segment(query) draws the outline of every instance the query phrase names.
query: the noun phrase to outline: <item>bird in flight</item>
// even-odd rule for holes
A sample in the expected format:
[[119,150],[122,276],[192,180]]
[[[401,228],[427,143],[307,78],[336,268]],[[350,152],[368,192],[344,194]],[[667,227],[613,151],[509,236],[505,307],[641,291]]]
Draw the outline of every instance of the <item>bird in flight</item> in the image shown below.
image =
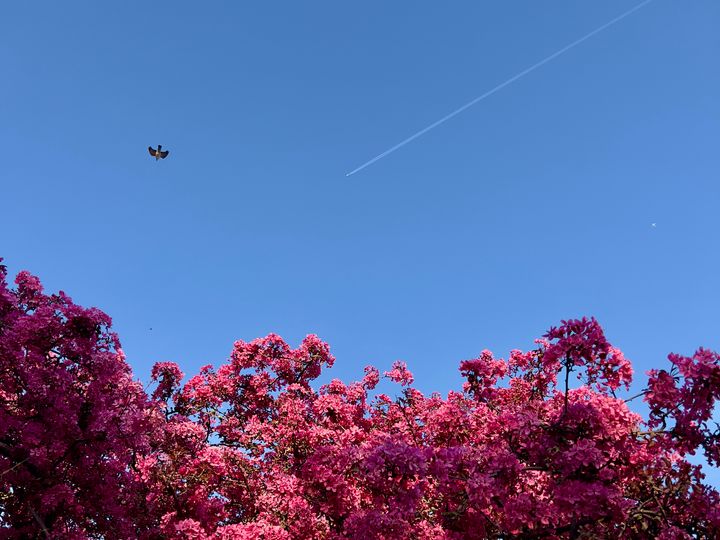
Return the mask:
[[160,159],[163,159],[167,157],[169,153],[169,151],[162,151],[162,146],[158,145],[157,151],[150,146],[149,145],[148,150],[151,156],[155,157],[156,161]]

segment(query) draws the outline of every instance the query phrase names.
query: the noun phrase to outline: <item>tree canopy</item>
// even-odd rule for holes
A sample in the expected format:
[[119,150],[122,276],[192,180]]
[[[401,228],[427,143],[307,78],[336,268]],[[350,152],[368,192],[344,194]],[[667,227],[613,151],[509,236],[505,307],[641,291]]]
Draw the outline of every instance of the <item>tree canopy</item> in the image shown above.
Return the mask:
[[[65,293],[45,294],[39,280],[25,271],[17,275],[14,289],[7,284],[5,267],[0,267],[0,535],[10,538],[58,538],[317,539],[654,538],[720,538],[720,494],[705,483],[701,467],[685,459],[698,451],[711,467],[720,462],[720,433],[712,415],[720,394],[720,355],[701,348],[691,356],[669,354],[666,369],[651,370],[642,397],[650,411],[643,419],[615,391],[632,383],[632,364],[607,339],[594,318],[565,321],[536,341],[535,349],[497,359],[489,350],[459,364],[465,383],[447,395],[425,395],[413,387],[413,376],[402,361],[383,373],[368,366],[361,380],[347,383],[335,380],[316,389],[311,384],[335,361],[327,344],[311,334],[295,350],[276,335],[234,344],[229,359],[217,367],[206,366],[185,382],[180,366],[168,361],[154,365],[150,393],[133,377],[108,316],[96,309],[77,306]],[[375,390],[382,376],[399,385],[397,398]]]

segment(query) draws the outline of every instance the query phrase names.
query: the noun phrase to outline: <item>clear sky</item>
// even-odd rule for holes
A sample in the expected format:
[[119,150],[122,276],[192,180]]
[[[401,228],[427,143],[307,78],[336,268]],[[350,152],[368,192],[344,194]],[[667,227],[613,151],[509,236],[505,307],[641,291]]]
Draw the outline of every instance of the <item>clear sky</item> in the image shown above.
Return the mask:
[[[445,392],[460,385],[457,364],[487,348],[504,357],[511,348],[531,348],[532,340],[561,319],[594,315],[635,365],[639,389],[649,368],[666,366],[667,352],[690,354],[700,345],[720,350],[720,220],[720,4],[715,0],[658,0],[350,178],[344,174],[465,103],[637,4],[636,0],[337,2],[5,2],[0,9],[0,176],[2,203],[0,252],[12,275],[25,268],[40,276],[49,291],[64,290],[78,303],[100,307],[111,315],[135,374],[146,382],[153,362],[173,359],[190,375],[205,363],[220,364],[235,341],[278,333],[295,346],[309,332],[329,341],[338,362],[328,376],[354,380],[370,362],[385,370],[396,359],[406,360],[421,390]],[[146,147],[161,143],[170,157],[156,164]]]

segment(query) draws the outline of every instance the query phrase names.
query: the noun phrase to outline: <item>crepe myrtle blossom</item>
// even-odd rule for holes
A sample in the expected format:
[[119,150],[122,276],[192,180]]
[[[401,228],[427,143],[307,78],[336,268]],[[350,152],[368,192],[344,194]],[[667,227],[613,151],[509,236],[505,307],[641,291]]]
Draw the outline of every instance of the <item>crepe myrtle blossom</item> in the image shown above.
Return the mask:
[[631,384],[631,363],[609,342],[595,319],[566,320],[545,334],[531,351],[513,350],[505,360],[486,350],[458,365],[465,384],[445,395],[420,393],[406,364],[398,361],[383,376],[398,385],[395,397],[375,391],[382,373],[369,365],[359,381],[314,384],[321,372],[335,362],[326,343],[310,335],[295,349],[276,335],[234,345],[226,362],[205,366],[186,380],[178,365],[160,361],[152,370],[153,386],[148,394],[132,376],[108,316],[96,309],[79,307],[64,293],[47,295],[36,277],[21,271],[10,288],[4,267],[0,271],[0,537],[9,538],[266,539],[371,539],[648,538],[679,539],[720,537],[720,495],[705,483],[701,467],[685,458],[699,451],[711,466],[720,460],[719,435],[712,418],[720,395],[720,356],[703,348],[689,356],[671,354],[667,367],[651,371],[643,397],[650,415],[641,419],[617,393]]

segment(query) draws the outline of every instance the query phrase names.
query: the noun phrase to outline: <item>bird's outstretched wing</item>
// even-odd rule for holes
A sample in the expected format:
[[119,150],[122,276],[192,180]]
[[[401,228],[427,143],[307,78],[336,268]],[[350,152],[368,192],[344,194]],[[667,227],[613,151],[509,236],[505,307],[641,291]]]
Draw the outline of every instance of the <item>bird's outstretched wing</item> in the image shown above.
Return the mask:
[[151,156],[155,157],[157,153],[156,149],[155,151],[150,145],[148,148],[148,150]]
[[166,158],[169,155],[169,151],[161,151],[159,154],[162,159]]

